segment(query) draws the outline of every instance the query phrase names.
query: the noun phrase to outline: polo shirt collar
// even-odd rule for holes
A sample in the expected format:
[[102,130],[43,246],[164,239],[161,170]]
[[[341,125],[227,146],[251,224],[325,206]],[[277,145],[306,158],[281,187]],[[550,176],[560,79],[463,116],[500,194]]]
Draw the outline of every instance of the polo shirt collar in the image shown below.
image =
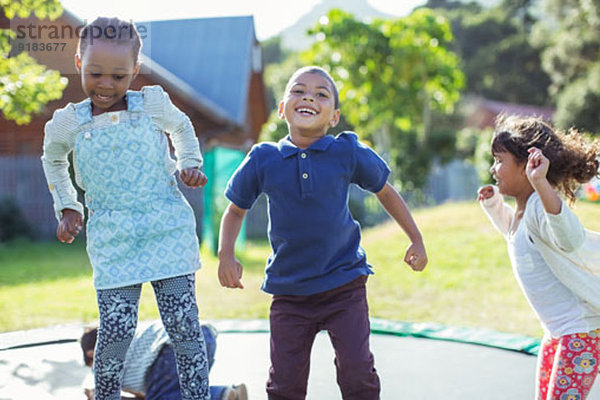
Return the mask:
[[[298,153],[300,150],[291,140],[289,135],[279,141],[278,144],[279,150],[283,157],[286,158],[290,157]],[[335,140],[333,136],[329,135],[326,135],[321,138],[309,146],[306,150],[321,151],[326,151],[331,144]]]

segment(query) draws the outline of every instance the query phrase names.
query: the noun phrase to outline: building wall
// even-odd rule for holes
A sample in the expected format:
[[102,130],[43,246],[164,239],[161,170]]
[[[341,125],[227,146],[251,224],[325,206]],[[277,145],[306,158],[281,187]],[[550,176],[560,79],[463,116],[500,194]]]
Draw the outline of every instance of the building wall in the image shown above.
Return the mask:
[[267,96],[265,86],[263,81],[263,77],[262,73],[253,73],[251,77],[248,102],[248,113],[249,123],[247,124],[251,130],[249,137],[253,142],[257,142],[263,125],[268,119],[271,110],[267,110]]
[[44,177],[39,156],[23,155],[21,156],[0,156],[0,199],[7,198],[14,199],[37,237],[41,239],[54,237],[57,223],[53,210],[51,197]]

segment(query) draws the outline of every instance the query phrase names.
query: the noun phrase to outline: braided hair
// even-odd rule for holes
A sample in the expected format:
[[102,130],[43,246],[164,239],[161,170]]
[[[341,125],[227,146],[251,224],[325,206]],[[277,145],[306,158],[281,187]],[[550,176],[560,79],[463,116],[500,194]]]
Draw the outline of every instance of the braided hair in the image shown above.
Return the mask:
[[133,23],[116,18],[98,17],[92,22],[86,25],[80,32],[78,46],[78,56],[82,58],[87,48],[95,42],[108,42],[120,45],[130,45],[132,49],[134,60],[134,65],[137,64],[142,45],[141,38],[137,29]]

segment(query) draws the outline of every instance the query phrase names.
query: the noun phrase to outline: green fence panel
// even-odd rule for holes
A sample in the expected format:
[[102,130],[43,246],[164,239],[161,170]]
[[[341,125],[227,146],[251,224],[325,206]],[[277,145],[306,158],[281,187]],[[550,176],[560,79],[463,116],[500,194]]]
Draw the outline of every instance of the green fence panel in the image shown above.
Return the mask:
[[[208,180],[204,188],[204,194],[203,235],[203,240],[210,245],[214,253],[217,254],[219,227],[222,215],[229,202],[224,195],[224,191],[228,181],[244,158],[246,154],[240,151],[217,146],[209,150],[204,153],[204,171]],[[240,234],[236,243],[236,248],[240,248],[244,246],[245,242],[245,224],[243,224]]]

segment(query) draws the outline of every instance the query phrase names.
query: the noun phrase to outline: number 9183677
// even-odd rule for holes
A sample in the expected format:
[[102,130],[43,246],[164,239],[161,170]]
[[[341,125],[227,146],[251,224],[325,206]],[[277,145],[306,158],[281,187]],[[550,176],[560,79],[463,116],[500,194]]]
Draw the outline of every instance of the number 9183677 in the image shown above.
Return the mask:
[[16,46],[19,51],[37,52],[51,52],[64,51],[66,47],[67,43],[65,42],[42,42],[38,43],[35,42],[31,43],[20,43]]

